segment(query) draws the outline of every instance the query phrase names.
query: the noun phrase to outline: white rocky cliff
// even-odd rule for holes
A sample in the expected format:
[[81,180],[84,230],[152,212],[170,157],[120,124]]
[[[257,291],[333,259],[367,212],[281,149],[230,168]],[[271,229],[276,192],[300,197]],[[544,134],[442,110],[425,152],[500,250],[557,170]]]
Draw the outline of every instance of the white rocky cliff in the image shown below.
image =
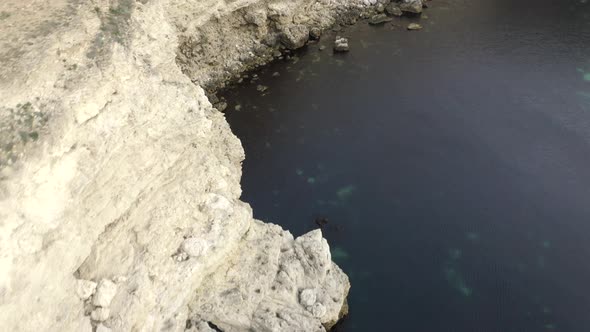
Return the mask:
[[357,6],[353,0],[90,0],[3,0],[0,4],[0,325],[4,331],[210,331],[215,327],[223,331],[322,331],[335,323],[345,309],[349,283],[343,272],[332,262],[328,245],[318,230],[296,239],[279,227],[254,220],[249,206],[239,200],[241,168],[244,153],[238,139],[232,134],[222,114],[207,99],[201,85],[217,83],[246,67],[248,63],[263,62],[280,44],[290,46],[308,36],[310,27],[327,27],[341,8]]

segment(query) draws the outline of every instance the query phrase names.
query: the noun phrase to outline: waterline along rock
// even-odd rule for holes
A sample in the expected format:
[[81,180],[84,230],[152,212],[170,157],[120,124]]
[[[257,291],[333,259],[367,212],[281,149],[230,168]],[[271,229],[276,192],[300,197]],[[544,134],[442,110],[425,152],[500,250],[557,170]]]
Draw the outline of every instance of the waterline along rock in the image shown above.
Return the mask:
[[218,328],[224,331],[322,331],[332,326],[345,313],[349,279],[332,261],[327,242],[318,230],[296,238],[280,227],[254,220],[249,206],[240,201],[241,163],[245,157],[239,140],[232,133],[223,115],[211,105],[202,87],[219,86],[239,72],[269,60],[279,50],[303,46],[312,32],[329,27],[339,16],[367,9],[363,1],[261,0],[142,0],[54,1],[10,0],[0,3],[0,183],[0,323],[4,331],[205,331]]

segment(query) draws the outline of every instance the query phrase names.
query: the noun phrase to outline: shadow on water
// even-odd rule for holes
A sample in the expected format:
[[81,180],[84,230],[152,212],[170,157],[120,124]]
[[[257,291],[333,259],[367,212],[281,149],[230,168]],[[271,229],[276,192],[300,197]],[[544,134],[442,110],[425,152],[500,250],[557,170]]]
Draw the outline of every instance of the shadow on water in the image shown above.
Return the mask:
[[[350,316],[338,326],[338,331],[422,331],[455,332],[590,331],[590,203],[590,5],[579,1],[435,0],[422,18],[404,18],[376,28],[362,22],[346,30],[326,34],[318,44],[312,44],[290,60],[274,63],[256,73],[259,79],[224,91],[229,104],[227,118],[246,151],[243,181],[243,199],[252,204],[256,218],[280,224],[298,236],[320,226],[332,246],[332,257],[351,277]],[[350,37],[351,53],[332,55],[330,43],[336,33]],[[408,32],[404,29],[410,21],[419,21],[424,30]]]

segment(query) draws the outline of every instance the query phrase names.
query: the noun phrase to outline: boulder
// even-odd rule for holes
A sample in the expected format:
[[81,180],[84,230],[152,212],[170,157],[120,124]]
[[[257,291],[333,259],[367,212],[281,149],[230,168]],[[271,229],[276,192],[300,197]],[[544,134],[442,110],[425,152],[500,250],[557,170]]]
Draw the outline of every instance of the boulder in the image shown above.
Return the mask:
[[[347,294],[350,286],[347,278],[337,265],[332,262],[329,248],[320,231],[316,230],[294,239],[292,235],[277,226],[270,227],[257,221],[250,229],[240,244],[241,251],[221,267],[222,275],[209,275],[194,296],[195,302],[191,304],[191,308],[195,308],[194,314],[201,319],[212,323],[224,331],[323,331],[330,328],[341,316]],[[252,317],[250,322],[242,317]]]
[[404,0],[399,4],[399,9],[400,7],[401,11],[415,14],[419,14],[422,13],[423,8],[423,4],[422,0]]
[[283,45],[289,49],[294,50],[300,48],[305,45],[309,38],[310,32],[308,28],[304,25],[297,24],[299,25],[293,25],[288,27],[284,29],[281,35],[281,41]]
[[341,37],[337,36],[335,40],[334,49],[335,52],[348,52],[349,50],[348,39],[346,38]]

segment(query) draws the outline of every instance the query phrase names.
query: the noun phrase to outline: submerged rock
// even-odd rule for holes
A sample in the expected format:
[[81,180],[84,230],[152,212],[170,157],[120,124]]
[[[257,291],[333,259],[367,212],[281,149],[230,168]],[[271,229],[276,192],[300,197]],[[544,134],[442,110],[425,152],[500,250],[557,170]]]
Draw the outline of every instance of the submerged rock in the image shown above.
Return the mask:
[[348,40],[349,39],[338,36],[337,36],[335,40],[334,49],[335,52],[347,52],[349,51],[349,47]]
[[379,14],[374,16],[369,19],[369,24],[373,25],[377,25],[392,21],[392,18],[389,17],[385,14]]
[[422,29],[422,26],[420,24],[414,23],[410,23],[407,27],[408,30],[418,30]]

